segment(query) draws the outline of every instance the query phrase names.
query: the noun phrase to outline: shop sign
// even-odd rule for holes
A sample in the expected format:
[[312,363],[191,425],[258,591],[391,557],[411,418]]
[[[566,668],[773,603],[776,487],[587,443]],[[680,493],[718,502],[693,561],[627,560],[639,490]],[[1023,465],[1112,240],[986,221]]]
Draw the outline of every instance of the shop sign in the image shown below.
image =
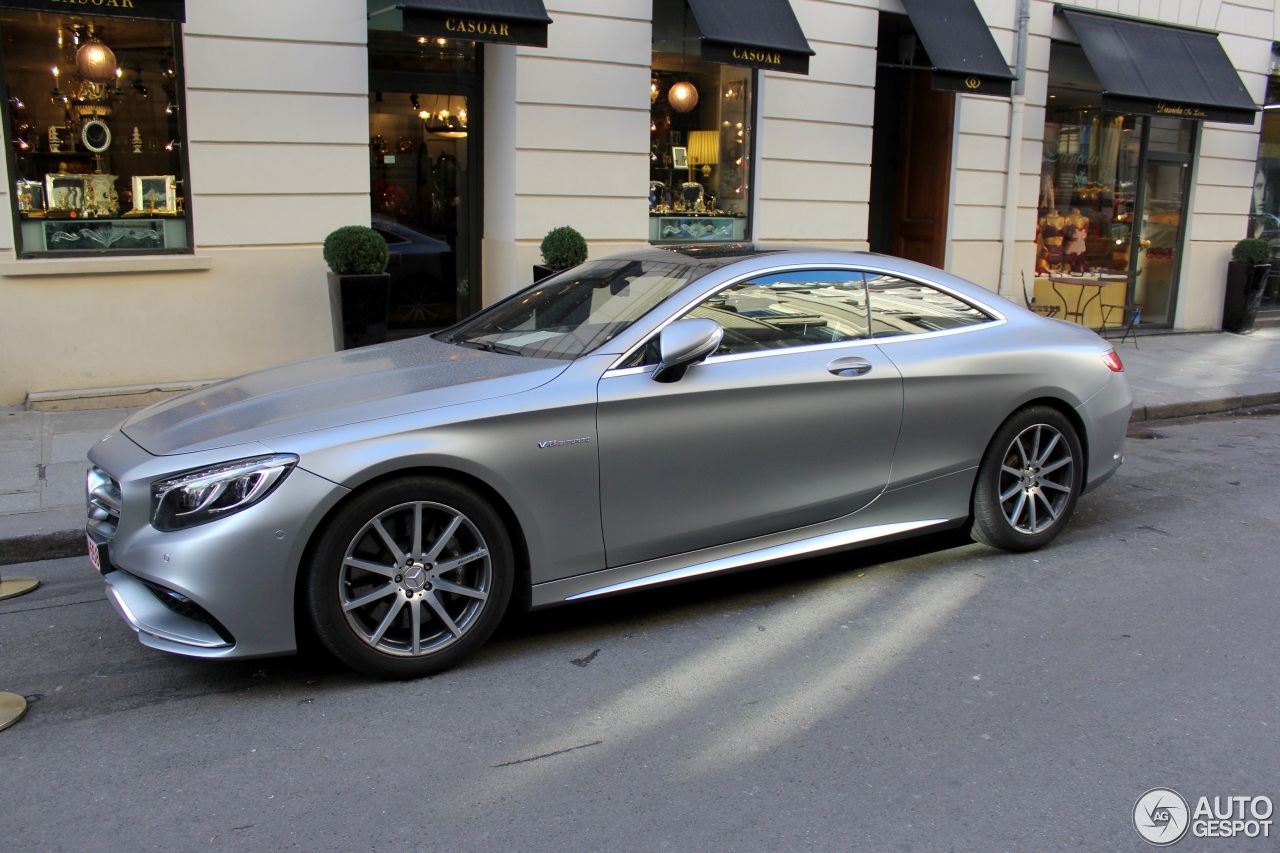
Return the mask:
[[1011,95],[1012,81],[1006,79],[970,74],[936,71],[932,72],[931,87],[936,91],[951,91],[971,94],[1007,97]]
[[1251,124],[1255,119],[1256,111],[1240,108],[1170,101],[1154,99],[1149,100],[1135,97],[1122,97],[1104,94],[1102,101],[1103,109],[1113,112],[1140,115],[1159,116],[1199,121],[1209,121],[1244,124]]
[[809,55],[779,49],[728,44],[704,40],[701,49],[701,58],[705,61],[715,63],[794,73],[807,74],[809,65]]
[[538,21],[504,20],[446,15],[429,10],[405,8],[402,28],[406,34],[433,39],[438,38],[547,47],[547,23]]
[[0,0],[0,7],[46,12],[76,13],[88,16],[119,17],[185,22],[185,0]]

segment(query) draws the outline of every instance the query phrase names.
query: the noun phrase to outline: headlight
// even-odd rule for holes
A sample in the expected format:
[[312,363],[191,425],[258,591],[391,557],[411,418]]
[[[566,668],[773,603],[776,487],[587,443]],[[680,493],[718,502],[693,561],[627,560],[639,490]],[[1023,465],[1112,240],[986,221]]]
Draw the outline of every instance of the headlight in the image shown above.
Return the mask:
[[235,461],[219,466],[182,474],[152,484],[152,525],[159,530],[171,531],[206,523],[242,510],[262,500],[279,484],[298,462],[297,455],[279,454]]

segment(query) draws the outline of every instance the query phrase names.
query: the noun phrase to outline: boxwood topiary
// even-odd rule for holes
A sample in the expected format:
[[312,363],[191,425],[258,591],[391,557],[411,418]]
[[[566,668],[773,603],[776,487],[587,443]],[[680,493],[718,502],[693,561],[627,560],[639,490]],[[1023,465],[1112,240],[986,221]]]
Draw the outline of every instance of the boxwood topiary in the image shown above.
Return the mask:
[[1272,259],[1271,247],[1266,241],[1256,238],[1244,238],[1235,245],[1232,252],[1232,261],[1254,265],[1270,264]]
[[339,275],[365,275],[385,272],[389,259],[389,252],[385,240],[373,229],[367,226],[354,225],[337,228],[324,239],[323,256],[331,271]]
[[552,270],[563,270],[579,265],[587,259],[588,249],[584,237],[576,230],[569,226],[561,226],[550,230],[541,243],[541,252],[545,265]]

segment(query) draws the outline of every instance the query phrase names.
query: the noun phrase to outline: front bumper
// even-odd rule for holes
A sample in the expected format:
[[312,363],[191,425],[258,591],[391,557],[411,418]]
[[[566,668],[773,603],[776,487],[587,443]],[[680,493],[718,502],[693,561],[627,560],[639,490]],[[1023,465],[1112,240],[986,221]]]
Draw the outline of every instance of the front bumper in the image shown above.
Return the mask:
[[90,461],[118,484],[120,509],[114,532],[91,523],[88,536],[105,547],[106,563],[101,567],[113,605],[145,645],[189,656],[239,658],[286,654],[296,650],[294,607],[296,583],[308,539],[326,513],[348,490],[297,467],[262,502],[220,520],[177,531],[161,532],[150,525],[151,483],[179,471],[224,463],[228,460],[273,452],[258,445],[167,457],[152,456],[119,432],[90,451]]

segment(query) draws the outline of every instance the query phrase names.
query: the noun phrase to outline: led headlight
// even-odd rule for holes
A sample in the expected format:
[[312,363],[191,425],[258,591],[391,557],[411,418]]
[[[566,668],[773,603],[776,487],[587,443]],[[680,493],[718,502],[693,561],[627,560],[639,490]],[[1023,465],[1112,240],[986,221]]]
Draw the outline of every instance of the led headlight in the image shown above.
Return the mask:
[[289,453],[238,460],[215,467],[185,473],[152,484],[152,525],[161,531],[171,531],[206,523],[242,510],[262,500],[279,484],[298,462],[298,457]]

